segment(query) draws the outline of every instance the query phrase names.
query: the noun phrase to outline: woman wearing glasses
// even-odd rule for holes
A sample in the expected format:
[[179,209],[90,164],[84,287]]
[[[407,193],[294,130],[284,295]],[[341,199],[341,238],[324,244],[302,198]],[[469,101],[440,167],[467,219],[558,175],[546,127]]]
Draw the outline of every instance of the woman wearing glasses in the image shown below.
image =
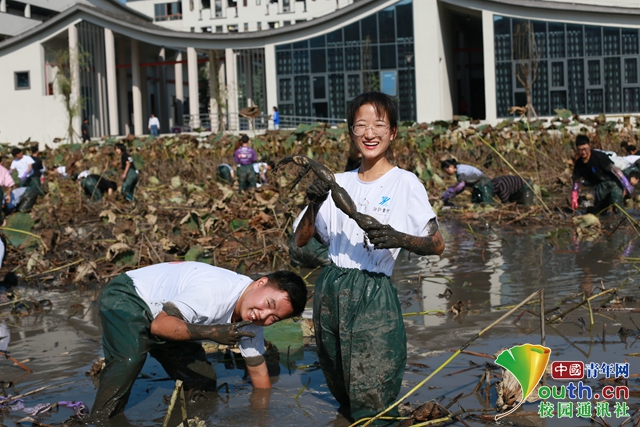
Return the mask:
[[328,246],[331,264],[325,267],[316,282],[313,311],[318,357],[330,390],[341,405],[341,409],[355,420],[375,415],[394,402],[400,390],[406,359],[406,338],[397,291],[390,279],[396,258],[402,248],[423,255],[440,255],[444,249],[444,243],[424,186],[414,174],[394,166],[386,158],[386,153],[397,134],[397,106],[387,95],[375,92],[361,94],[350,103],[347,116],[351,139],[363,156],[359,169],[335,175],[336,182],[345,189],[356,205],[358,212],[370,215],[381,223],[366,233],[358,225],[336,206],[324,181],[315,180],[306,192],[310,203],[296,231],[296,243],[302,247],[315,235]]

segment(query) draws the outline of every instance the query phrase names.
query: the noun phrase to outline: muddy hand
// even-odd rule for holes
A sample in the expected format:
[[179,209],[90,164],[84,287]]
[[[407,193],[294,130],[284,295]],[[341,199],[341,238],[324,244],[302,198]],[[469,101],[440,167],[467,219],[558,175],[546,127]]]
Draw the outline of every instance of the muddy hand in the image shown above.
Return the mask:
[[212,326],[211,336],[210,339],[221,344],[228,345],[235,345],[241,338],[246,337],[252,338],[256,335],[252,332],[242,331],[238,329],[252,324],[252,321],[242,321],[236,323],[230,324],[216,325]]
[[312,183],[306,190],[306,194],[310,202],[319,205],[323,203],[327,198],[331,188],[329,184],[323,180],[319,179],[315,179]]
[[390,225],[378,223],[379,224],[371,224],[366,231],[367,232],[367,236],[371,244],[373,244],[375,249],[387,249],[404,247],[404,239],[407,234],[399,232],[391,227]]

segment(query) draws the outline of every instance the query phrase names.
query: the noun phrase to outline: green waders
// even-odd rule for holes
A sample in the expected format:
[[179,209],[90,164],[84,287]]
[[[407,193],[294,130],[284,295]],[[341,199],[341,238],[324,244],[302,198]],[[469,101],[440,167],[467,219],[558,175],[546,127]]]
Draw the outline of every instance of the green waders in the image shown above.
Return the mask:
[[101,374],[99,385],[92,411],[92,417],[105,418],[115,415],[123,410],[129,398],[133,385],[145,362],[148,353],[158,360],[172,379],[183,379],[186,389],[216,390],[216,375],[214,369],[207,361],[205,352],[201,345],[195,342],[163,342],[150,333],[150,326],[153,319],[151,311],[145,302],[140,298],[135,290],[132,279],[124,273],[112,280],[104,289],[100,298],[99,308],[103,332],[103,348],[106,365]]
[[[353,269],[341,268],[331,264],[325,267],[316,281],[313,314],[318,357],[330,391],[342,406],[349,409],[354,420],[375,415],[394,402],[400,390],[407,356],[406,337],[397,291],[389,277],[383,274]],[[393,416],[398,412],[391,411],[388,415]]]
[[31,189],[35,189],[38,193],[38,195],[43,196],[45,195],[45,191],[41,183],[40,184],[40,179],[39,177],[31,176],[25,182],[25,186]]
[[236,172],[239,185],[239,190],[242,191],[246,190],[248,188],[256,188],[256,174],[253,165],[245,165],[238,167]]
[[135,169],[130,168],[127,173],[122,185],[122,193],[128,201],[134,201],[134,190],[136,185],[138,181],[138,173]]
[[530,187],[531,183],[528,185],[526,184],[522,186],[522,188],[513,194],[509,198],[509,202],[515,202],[522,205],[527,206],[533,204],[534,194]]
[[312,238],[308,244],[302,247],[298,247],[295,241],[295,236],[292,232],[289,242],[289,255],[293,266],[300,266],[308,268],[313,268],[321,266],[325,266],[329,264],[328,255],[328,247],[324,245],[314,238]]
[[86,178],[82,179],[81,183],[81,187],[82,187],[86,195],[95,201],[98,201],[102,199],[102,192],[98,186],[98,182],[95,178],[91,176],[87,176]]
[[472,194],[471,199],[472,203],[493,203],[493,197],[494,193],[492,181],[488,178],[482,178],[472,185]]
[[230,169],[227,166],[221,165],[218,168],[218,180],[229,184],[233,182]]
[[595,186],[595,200],[593,212],[597,214],[608,207],[614,204],[617,204],[622,207],[623,205],[623,191],[618,182],[611,180],[607,181],[603,181]]

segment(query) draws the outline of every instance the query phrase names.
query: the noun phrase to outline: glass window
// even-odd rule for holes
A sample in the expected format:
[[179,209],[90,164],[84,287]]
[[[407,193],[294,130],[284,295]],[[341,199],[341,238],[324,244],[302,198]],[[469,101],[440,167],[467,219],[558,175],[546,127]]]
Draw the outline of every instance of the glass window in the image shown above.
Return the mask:
[[587,60],[587,77],[588,77],[587,81],[590,86],[598,86],[602,84],[601,77],[601,60]]
[[624,103],[623,107],[625,112],[633,112],[640,111],[640,92],[639,88],[625,88],[623,91]]
[[624,58],[624,84],[638,84],[638,58]]
[[627,55],[631,55],[638,54],[638,29],[622,29],[621,41],[622,47],[622,54]]
[[511,20],[512,19],[498,16],[494,16],[494,45],[496,60],[500,61],[511,60]]
[[532,22],[534,33],[534,39],[537,47],[540,53],[540,57],[544,59],[548,57],[547,46],[547,36],[546,23],[534,21]]
[[397,85],[396,78],[397,80],[397,75],[396,71],[381,71],[381,87],[380,91],[390,96],[397,96]]
[[380,53],[380,68],[385,69],[396,68],[396,45],[379,45]]
[[354,23],[344,28],[344,40],[346,45],[360,44],[360,32],[359,22]]
[[413,42],[413,13],[411,4],[405,4],[403,5],[398,5],[396,8],[397,36],[397,42]]
[[603,89],[588,89],[586,98],[587,102],[587,114],[600,114],[604,111],[603,94]]
[[292,99],[292,92],[291,79],[280,79],[279,82],[279,100],[282,101],[291,101]]
[[567,47],[567,57],[579,57],[583,56],[583,25],[570,25],[569,23],[566,27]]
[[605,56],[618,55],[620,54],[620,29],[616,28],[611,28],[605,27],[603,30],[603,53]]
[[275,50],[277,51],[275,52],[286,50],[291,50],[291,44],[284,44],[280,45],[276,45]]
[[15,80],[14,85],[15,83],[15,89],[18,90],[23,90],[30,89],[30,78],[29,71],[23,71],[19,72],[15,72],[14,76]]
[[292,44],[292,48],[295,49],[306,49],[309,47],[308,44],[308,40],[302,40],[304,41],[299,41]]
[[565,82],[564,67],[565,63],[560,61],[556,62],[551,62],[551,88],[560,87],[565,87]]
[[569,90],[568,109],[572,111],[572,112],[581,113],[585,112],[585,94],[584,89],[585,85],[584,66],[584,61],[581,59],[571,59],[567,61],[568,67],[568,80]]
[[311,111],[310,98],[310,92],[309,77],[305,76],[295,76],[295,103],[296,115],[301,116],[310,116]]
[[317,100],[326,98],[326,85],[324,76],[313,76],[313,98]]
[[347,75],[347,98],[351,99],[357,96],[361,93],[360,77],[359,73],[355,75]]
[[553,23],[549,23],[548,26],[549,54],[549,58],[561,58],[565,57],[565,39],[564,24]]
[[309,50],[293,50],[293,74],[299,75],[300,74],[309,72]]
[[392,43],[396,42],[395,20],[393,8],[388,8],[378,13],[379,37],[379,43]]
[[332,32],[326,35],[326,38],[327,46],[332,47],[342,46],[343,44],[342,29],[340,29]]
[[374,14],[362,20],[361,31],[362,29],[361,39],[362,41],[369,39],[371,43],[377,43],[378,38],[377,35],[377,15]]
[[585,56],[602,56],[602,28],[600,27],[585,26]]
[[310,49],[311,57],[311,73],[320,73],[326,71],[326,54],[325,49]]
[[310,47],[312,48],[325,47],[325,36],[323,35],[321,36],[315,37],[310,40]]
[[604,70],[605,96],[605,111],[609,113],[618,113],[622,111],[622,92],[621,87],[622,79],[620,67],[620,59],[616,57],[617,58],[604,58]]
[[345,55],[346,71],[355,71],[361,69],[361,62],[360,55],[361,51],[360,47],[348,47],[344,49]]
[[346,116],[345,109],[345,100],[344,94],[345,90],[344,83],[344,74],[329,74],[329,87],[332,89],[328,91],[329,99],[330,117],[339,118]]
[[328,72],[344,71],[343,56],[343,49],[339,48],[340,49],[331,49],[331,48],[327,50],[328,56]]
[[324,118],[328,118],[328,106],[327,102],[322,102],[318,103],[314,102],[312,106],[313,106],[313,117]]
[[292,64],[291,55],[292,55],[291,51],[279,51],[281,52],[276,52],[277,72],[278,75],[287,75],[292,74]]

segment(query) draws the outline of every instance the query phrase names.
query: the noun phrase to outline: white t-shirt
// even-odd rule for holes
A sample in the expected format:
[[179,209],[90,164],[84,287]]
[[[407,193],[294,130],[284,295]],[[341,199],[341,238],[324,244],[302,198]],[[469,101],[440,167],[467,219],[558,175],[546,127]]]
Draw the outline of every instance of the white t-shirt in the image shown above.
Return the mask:
[[[170,301],[178,308],[186,322],[203,325],[209,325],[230,323],[236,303],[242,294],[252,281],[249,277],[203,263],[197,262],[171,262],[149,266],[125,273],[131,277],[138,295],[150,308],[154,318],[161,312],[164,304]],[[254,338],[244,337],[238,342],[243,357],[250,357],[264,354],[263,326],[249,325],[241,330],[256,333]]]
[[31,157],[27,155],[23,155],[22,159],[14,159],[11,164],[10,169],[18,171],[18,178],[22,178],[27,171],[30,165],[35,163]]
[[[382,223],[391,225],[395,230],[415,236],[426,236],[428,232],[427,225],[430,220],[436,217],[429,202],[426,189],[413,173],[395,167],[374,182],[364,182],[359,179],[357,170],[335,175],[337,183],[347,191],[355,203],[359,212],[372,216]],[[352,268],[382,273],[391,276],[400,248],[375,250],[365,239],[365,234],[358,224],[337,208],[330,195],[320,208],[315,223],[316,231],[325,244],[329,245],[328,258],[339,267]]]
[[639,158],[640,160],[640,155],[629,155],[622,157],[631,165],[633,165]]
[[156,117],[151,117],[150,119],[149,117],[148,127],[150,130],[151,126],[156,125],[159,130],[160,128],[160,123],[158,118]]

